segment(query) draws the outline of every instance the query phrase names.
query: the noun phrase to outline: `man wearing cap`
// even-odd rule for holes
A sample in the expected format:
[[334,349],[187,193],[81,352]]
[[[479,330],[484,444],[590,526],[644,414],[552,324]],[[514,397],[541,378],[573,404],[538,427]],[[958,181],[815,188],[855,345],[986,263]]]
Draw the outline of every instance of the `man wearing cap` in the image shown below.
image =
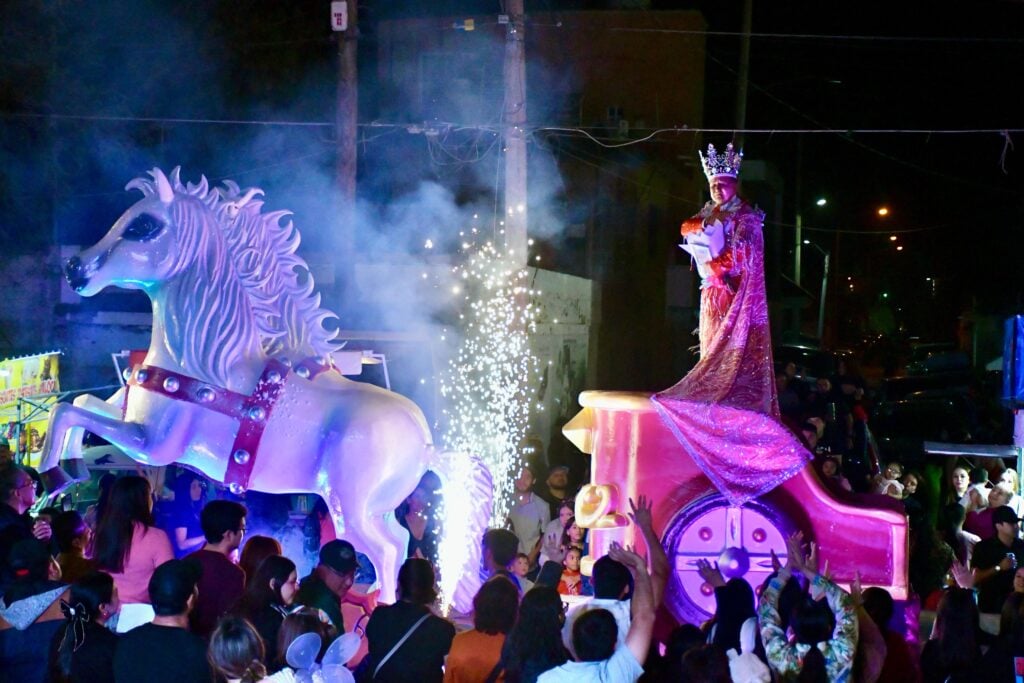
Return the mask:
[[341,609],[341,601],[352,586],[358,564],[354,547],[345,540],[333,540],[322,546],[319,555],[319,563],[310,575],[301,580],[299,590],[296,596],[296,603],[321,609],[327,614],[339,634],[344,633],[344,621]]
[[189,631],[189,615],[194,607],[198,594],[197,588],[201,569],[195,561],[171,559],[156,568],[148,584],[148,591],[155,614],[153,621],[130,630],[122,638],[117,648],[114,659],[115,683],[180,683],[197,681],[213,681],[212,673],[206,657],[207,645],[203,639]]
[[570,470],[566,465],[553,465],[548,470],[548,475],[545,481],[535,487],[535,493],[549,505],[549,515],[551,519],[557,518],[559,504],[569,497],[568,479]]
[[1024,542],[1019,537],[1019,519],[1011,506],[1004,505],[995,509],[991,516],[996,535],[981,541],[975,545],[971,561],[973,570],[974,585],[977,591],[979,611],[989,613],[1000,613],[1005,599],[1013,591],[1013,577],[1017,566],[1024,566]]

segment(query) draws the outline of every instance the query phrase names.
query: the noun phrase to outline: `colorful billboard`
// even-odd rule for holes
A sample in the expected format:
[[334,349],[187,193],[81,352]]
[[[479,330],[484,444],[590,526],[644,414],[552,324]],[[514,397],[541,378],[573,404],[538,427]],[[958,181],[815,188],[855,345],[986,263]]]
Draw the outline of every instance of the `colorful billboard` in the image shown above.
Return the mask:
[[[7,439],[12,451],[26,454],[25,463],[35,467],[38,463],[49,414],[49,407],[56,403],[59,387],[59,351],[0,361],[0,435]],[[22,425],[18,428],[18,413],[20,401]]]

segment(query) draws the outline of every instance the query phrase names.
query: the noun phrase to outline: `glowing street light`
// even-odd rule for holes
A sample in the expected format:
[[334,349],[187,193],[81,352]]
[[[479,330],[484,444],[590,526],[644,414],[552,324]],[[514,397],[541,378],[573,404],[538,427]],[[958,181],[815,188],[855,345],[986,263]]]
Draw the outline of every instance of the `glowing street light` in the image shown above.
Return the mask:
[[882,206],[877,210],[877,214],[880,216],[884,217],[888,215],[889,211],[888,207],[884,206]]
[[898,239],[897,235],[890,235],[889,240],[894,242]]
[[897,246],[896,249],[898,251],[903,251],[904,249],[905,248],[901,245],[899,246]]
[[818,198],[815,202],[817,206],[822,207],[826,206],[827,204],[827,199],[823,197],[822,198]]

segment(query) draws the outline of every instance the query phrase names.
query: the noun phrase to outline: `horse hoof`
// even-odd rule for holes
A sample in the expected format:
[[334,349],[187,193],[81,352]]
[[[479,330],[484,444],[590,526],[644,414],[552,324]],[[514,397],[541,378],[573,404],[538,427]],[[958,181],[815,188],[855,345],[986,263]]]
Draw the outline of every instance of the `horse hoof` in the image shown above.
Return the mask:
[[59,466],[56,466],[39,474],[40,479],[48,496],[52,497],[56,496],[77,482]]
[[83,458],[72,458],[64,461],[67,473],[72,477],[75,482],[80,482],[87,481],[92,478]]

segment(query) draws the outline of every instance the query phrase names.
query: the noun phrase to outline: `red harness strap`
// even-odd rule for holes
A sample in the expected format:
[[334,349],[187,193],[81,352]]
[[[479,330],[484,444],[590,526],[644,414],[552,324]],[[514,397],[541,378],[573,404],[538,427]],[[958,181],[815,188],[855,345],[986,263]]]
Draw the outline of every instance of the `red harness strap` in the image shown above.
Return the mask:
[[[224,481],[232,492],[238,494],[247,488],[264,430],[284,384],[285,377],[292,371],[282,360],[270,359],[267,364],[252,394],[248,396],[206,383],[200,380],[154,366],[141,365],[134,368],[127,385],[125,402],[127,406],[127,391],[132,387],[139,387],[173,399],[189,402],[238,420],[239,428],[230,453],[227,457],[227,466]],[[315,359],[307,359],[296,365],[294,372],[301,377],[309,380],[331,367],[327,364],[321,364]]]

